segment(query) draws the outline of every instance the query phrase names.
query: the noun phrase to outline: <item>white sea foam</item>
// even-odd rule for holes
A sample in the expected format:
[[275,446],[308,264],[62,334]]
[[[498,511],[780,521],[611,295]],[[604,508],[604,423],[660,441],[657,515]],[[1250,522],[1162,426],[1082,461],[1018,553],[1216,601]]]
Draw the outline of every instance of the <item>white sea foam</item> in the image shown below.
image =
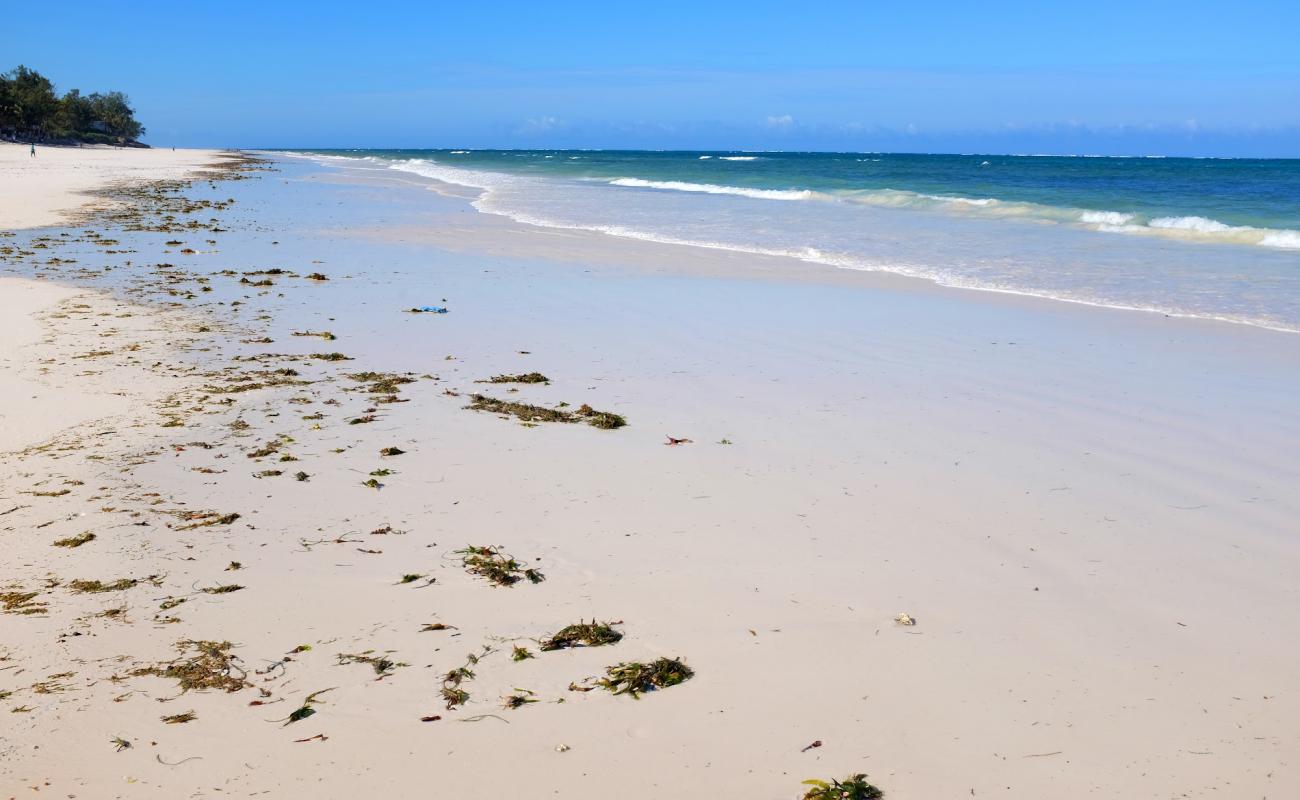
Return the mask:
[[1108,226],[1120,226],[1128,224],[1135,218],[1135,214],[1122,212],[1088,210],[1080,213],[1080,222]]
[[779,200],[811,200],[819,194],[808,190],[783,190],[761,189],[710,184],[703,184],[675,181],[653,181],[636,178],[618,178],[608,182],[612,185],[633,188],[642,188],[688,192],[740,196],[758,199]]
[[449,152],[452,154],[468,154],[472,151],[464,150],[453,150]]
[[714,157],[710,155],[702,155],[697,158],[700,160],[706,160],[711,159]]
[[1300,231],[1290,230],[1280,230],[1267,233],[1261,238],[1259,244],[1265,246],[1286,249],[1300,249]]
[[1218,221],[1197,216],[1183,216],[1179,217],[1166,217],[1156,218],[1147,223],[1149,227],[1163,229],[1195,231],[1205,233],[1217,233],[1233,230],[1232,226],[1227,225]]
[[719,160],[732,161],[751,161],[758,160],[758,156],[721,156]]

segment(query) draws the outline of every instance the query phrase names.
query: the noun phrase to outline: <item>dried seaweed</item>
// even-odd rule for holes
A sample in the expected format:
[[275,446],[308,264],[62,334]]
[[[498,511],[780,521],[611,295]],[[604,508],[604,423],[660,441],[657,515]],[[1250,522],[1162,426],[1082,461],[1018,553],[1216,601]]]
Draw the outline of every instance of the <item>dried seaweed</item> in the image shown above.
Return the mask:
[[11,591],[0,592],[0,603],[6,613],[24,615],[45,614],[48,610],[48,606],[44,603],[32,601],[39,595],[39,592]]
[[360,654],[347,654],[341,653],[337,655],[339,665],[343,665],[355,663],[364,663],[370,665],[376,674],[378,681],[388,677],[399,667],[410,666],[401,662],[397,662],[383,656],[375,656],[369,655],[370,651]]
[[97,580],[87,580],[79,579],[69,582],[66,587],[75,593],[101,593],[126,590],[134,587],[139,583],[139,579],[130,579],[124,578],[108,583]]
[[202,592],[208,594],[224,594],[231,593],[242,590],[245,587],[235,584],[221,585],[200,589]]
[[525,423],[544,422],[559,422],[566,423],[585,422],[593,427],[604,429],[616,429],[626,426],[627,422],[623,416],[609,412],[598,411],[585,404],[575,411],[570,412],[559,408],[551,408],[502,400],[475,393],[470,396],[472,401],[465,409],[513,416]]
[[53,541],[53,546],[69,548],[74,548],[79,547],[96,539],[96,535],[91,532],[84,532],[76,536]]
[[193,650],[193,655],[167,663],[135,670],[131,675],[140,676],[149,675],[173,679],[177,681],[183,693],[193,690],[216,689],[228,692],[235,692],[250,686],[246,679],[246,671],[239,666],[239,659],[230,652],[234,646],[228,641],[183,640],[176,645],[182,654]]
[[624,638],[622,633],[610,626],[617,623],[599,623],[594,620],[590,623],[580,623],[567,626],[540,643],[540,650],[549,651],[584,646],[591,647],[614,644]]
[[188,711],[182,713],[160,717],[163,722],[169,724],[185,724],[198,718],[194,711]]
[[462,564],[468,573],[482,577],[497,586],[510,587],[525,579],[534,584],[542,582],[545,578],[541,572],[533,568],[526,568],[514,558],[503,553],[500,548],[492,546],[470,546],[453,552],[462,557]]
[[483,383],[504,384],[518,383],[527,384],[545,383],[549,385],[550,381],[548,377],[538,372],[515,374],[517,375],[505,374],[493,376],[486,381],[479,381]]

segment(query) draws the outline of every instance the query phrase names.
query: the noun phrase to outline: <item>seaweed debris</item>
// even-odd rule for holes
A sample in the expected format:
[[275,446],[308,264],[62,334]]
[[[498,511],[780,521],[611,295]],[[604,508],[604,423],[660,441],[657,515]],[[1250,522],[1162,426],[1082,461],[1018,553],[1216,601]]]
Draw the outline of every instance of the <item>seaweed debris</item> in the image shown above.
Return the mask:
[[445,674],[442,681],[443,685],[440,693],[445,703],[447,710],[453,710],[459,706],[464,705],[469,699],[471,695],[461,687],[462,682],[475,678],[475,673],[469,668],[478,664],[479,658],[473,654],[469,654],[465,665],[452,670]]
[[167,724],[181,724],[190,722],[198,718],[194,711],[188,711],[178,714],[170,715],[161,717],[161,721]]
[[173,679],[177,681],[183,693],[193,690],[216,689],[232,693],[252,685],[246,681],[247,672],[239,666],[239,658],[231,653],[233,645],[230,641],[182,640],[177,646],[182,655],[189,651],[194,651],[188,658],[183,657],[166,664],[137,669],[130,674],[134,676],[149,675]]
[[462,557],[462,564],[469,574],[480,576],[497,586],[510,587],[525,579],[535,585],[546,579],[541,572],[533,568],[526,568],[514,558],[503,553],[500,548],[492,546],[470,546],[453,552]]
[[649,664],[637,662],[625,662],[607,668],[605,677],[598,680],[596,685],[609,691],[615,695],[627,694],[638,700],[640,694],[679,684],[695,676],[693,670],[679,659],[660,658]]
[[529,704],[538,702],[531,690],[516,689],[517,694],[509,695],[503,698],[502,707],[511,710],[517,709]]
[[551,651],[582,646],[593,647],[618,643],[624,635],[610,626],[616,623],[599,623],[594,620],[590,623],[580,623],[567,626],[548,638],[540,642],[540,650]]
[[87,580],[79,579],[69,582],[66,587],[77,593],[101,593],[126,590],[134,587],[139,583],[138,579],[123,578],[109,583],[104,583],[99,580]]
[[236,592],[241,590],[246,587],[236,584],[229,584],[202,588],[201,592],[208,594],[224,594]]
[[96,535],[91,532],[84,532],[76,536],[53,541],[53,546],[69,548],[74,548],[79,547],[96,539]]
[[513,375],[509,374],[505,374],[493,376],[485,381],[478,381],[481,383],[504,384],[519,383],[525,384],[550,383],[550,379],[543,374],[535,371],[533,372]]
[[373,656],[369,654],[371,650],[360,654],[351,654],[341,653],[337,655],[339,665],[345,665],[355,663],[364,663],[370,665],[377,676],[376,680],[381,680],[391,675],[397,667],[410,666],[404,663],[397,662],[383,656]]
[[841,780],[833,780],[829,782],[817,779],[805,780],[802,784],[812,786],[803,796],[802,800],[877,800],[884,797],[883,791],[868,782],[865,774],[860,773]]
[[568,423],[583,422],[600,429],[615,429],[623,427],[627,424],[626,419],[620,415],[610,412],[598,411],[585,404],[576,410],[571,412],[558,408],[552,408],[502,400],[475,393],[470,395],[472,401],[465,409],[513,416],[526,423],[539,422],[559,422]]
[[0,604],[5,612],[22,615],[45,614],[48,610],[48,606],[43,602],[33,602],[40,592],[12,591],[0,592]]

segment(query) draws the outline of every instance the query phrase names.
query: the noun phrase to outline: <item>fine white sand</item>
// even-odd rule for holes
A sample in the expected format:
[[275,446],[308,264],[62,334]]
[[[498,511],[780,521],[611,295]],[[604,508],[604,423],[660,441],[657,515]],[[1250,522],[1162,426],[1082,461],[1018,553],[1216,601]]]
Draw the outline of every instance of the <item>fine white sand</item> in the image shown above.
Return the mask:
[[84,194],[122,181],[184,178],[210,165],[221,151],[194,149],[166,149],[116,148],[104,146],[69,147],[36,146],[36,157],[31,157],[29,146],[0,141],[0,230],[26,228],[56,224],[66,220],[67,212],[79,209],[86,201]]
[[[4,587],[38,591],[47,614],[0,614],[0,691],[7,691],[0,784],[8,793],[87,797],[386,796],[795,799],[802,780],[867,772],[888,798],[1289,797],[1300,794],[1300,543],[1297,539],[1300,353],[1291,334],[977,293],[585,234],[552,234],[483,217],[415,182],[324,171],[295,161],[267,180],[219,186],[238,201],[216,234],[118,234],[132,261],[168,267],[133,271],[90,241],[57,247],[74,267],[20,266],[70,283],[119,286],[166,312],[24,284],[6,317],[45,307],[43,321],[0,328],[18,384],[0,374],[7,398],[40,382],[130,390],[129,409],[74,425],[46,447],[0,460]],[[174,681],[129,673],[172,658],[186,639],[231,641],[252,686],[236,692],[179,692]],[[697,676],[639,701],[567,688],[613,663],[681,655]],[[588,404],[628,416],[621,431],[555,424],[532,427],[463,409],[472,391],[543,406]],[[495,589],[464,573],[452,551],[468,544],[498,544],[546,573],[545,583]],[[611,647],[540,654],[535,639],[592,617],[620,621],[627,638]],[[345,375],[365,369],[412,374],[397,403],[381,404]],[[480,653],[466,707],[447,711],[438,695],[443,675]],[[273,379],[281,367],[310,383],[221,395],[206,388]],[[138,578],[121,593],[73,594],[68,580]],[[380,681],[368,664],[338,664],[339,653],[384,655],[401,664]],[[514,387],[475,381],[535,369],[552,382]],[[323,283],[242,274],[272,267],[329,275]],[[240,513],[235,522],[185,530],[186,513]],[[539,703],[505,711],[500,698],[523,688]],[[311,694],[325,689],[307,720],[282,724]],[[73,550],[49,544],[85,530],[98,538]],[[447,304],[449,315],[405,315],[412,305]],[[169,726],[160,717],[194,710],[197,720]],[[325,363],[309,354],[334,350],[354,360]],[[511,662],[512,645],[529,647],[537,658]],[[234,583],[244,589],[214,596],[199,589]],[[361,485],[379,467],[382,490]],[[334,341],[292,336],[330,330]]]

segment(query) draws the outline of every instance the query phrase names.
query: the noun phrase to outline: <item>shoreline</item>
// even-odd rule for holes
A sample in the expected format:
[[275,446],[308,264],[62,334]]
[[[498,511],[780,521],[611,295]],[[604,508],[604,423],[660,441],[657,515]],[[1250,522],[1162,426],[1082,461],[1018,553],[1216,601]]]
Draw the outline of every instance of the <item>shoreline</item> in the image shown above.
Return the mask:
[[[504,213],[473,208],[476,214],[502,221],[498,224],[488,221],[472,227],[479,233],[494,236],[548,232],[553,241],[566,236],[579,240],[572,245],[570,255],[561,250],[547,251],[548,257],[589,258],[593,252],[616,259],[635,251],[637,245],[645,246],[650,254],[636,261],[661,264],[665,254],[684,253],[696,266],[686,274],[719,274],[729,277],[774,277],[778,280],[816,280],[877,281],[875,285],[911,287],[917,290],[934,289],[1025,299],[1198,322],[1224,324],[1287,334],[1300,334],[1300,328],[1254,320],[1079,298],[1035,290],[947,282],[935,276],[919,275],[884,268],[874,269],[842,266],[786,253],[739,249],[727,246],[618,234],[592,227],[545,224],[516,219]],[[291,151],[255,151],[266,155],[313,161],[326,169],[349,173],[347,180],[370,180],[383,185],[421,185],[443,197],[461,199],[470,205],[483,191],[408,171],[397,170],[352,159],[353,163],[338,163],[346,158]],[[457,246],[502,253],[514,252],[500,248],[500,243],[486,236],[477,241],[457,242],[440,227],[419,226],[405,231],[386,230],[383,235],[408,237],[442,246]],[[718,263],[744,264],[717,273]],[[718,256],[690,257],[691,252],[704,251]],[[846,273],[861,278],[843,278]]]
[[[1290,405],[1300,384],[1300,355],[1275,333],[929,287],[852,275],[785,281],[780,259],[757,281],[736,258],[507,228],[416,186],[381,185],[282,159],[243,180],[135,193],[138,209],[80,231],[49,229],[7,237],[6,270],[99,290],[104,302],[47,328],[45,380],[94,381],[146,390],[158,400],[132,402],[130,425],[94,426],[2,462],[0,531],[15,557],[0,585],[46,607],[44,614],[3,613],[3,691],[17,734],[3,745],[0,787],[159,798],[203,791],[337,797],[374,790],[479,796],[486,773],[499,793],[599,798],[615,784],[630,797],[798,797],[801,781],[864,772],[892,798],[1193,794],[1214,789],[1273,796],[1299,787],[1293,726],[1300,547],[1290,532],[1300,430]],[[639,700],[571,689],[615,663],[682,657],[696,675]],[[585,405],[626,416],[626,429],[508,419],[466,409],[474,393],[563,411]],[[159,668],[193,656],[189,642],[228,643],[233,691],[182,691]],[[464,571],[460,548],[499,545],[546,579],[502,588]],[[542,653],[538,643],[567,623],[618,620],[618,644]],[[465,704],[447,709],[439,693],[473,654]],[[135,581],[104,593],[71,589],[84,579]],[[547,384],[482,383],[537,370]],[[49,545],[85,531],[97,537],[77,548]],[[195,205],[193,230],[164,219]],[[409,314],[422,305],[449,307],[449,314]],[[171,725],[160,718],[192,711],[195,720]]]
[[102,146],[64,147],[39,146],[36,157],[29,156],[28,145],[0,141],[0,178],[10,189],[0,201],[0,230],[15,230],[67,224],[96,205],[93,195],[120,183],[188,178],[218,163],[226,150],[189,150],[127,149]]

